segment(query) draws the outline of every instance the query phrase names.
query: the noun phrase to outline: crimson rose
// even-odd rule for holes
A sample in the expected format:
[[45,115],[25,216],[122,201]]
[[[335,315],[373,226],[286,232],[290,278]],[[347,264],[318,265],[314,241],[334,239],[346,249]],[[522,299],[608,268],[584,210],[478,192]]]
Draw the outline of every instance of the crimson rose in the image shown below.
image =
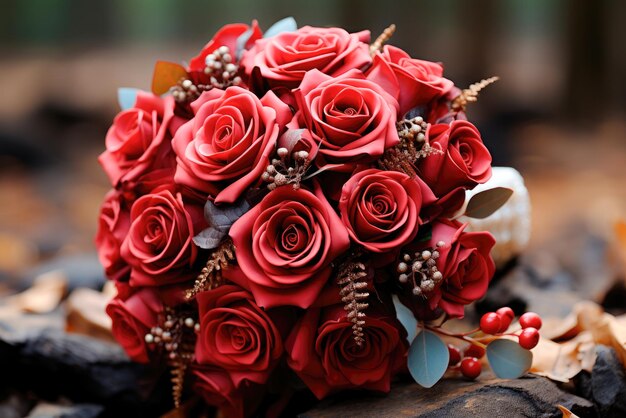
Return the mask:
[[336,390],[360,388],[385,392],[389,392],[391,377],[402,368],[406,360],[406,338],[402,326],[393,315],[369,307],[364,320],[363,332],[365,340],[360,348],[355,342],[351,322],[347,317],[343,304],[321,308],[311,308],[306,311],[286,341],[286,349],[288,356],[288,364],[319,399]]
[[198,363],[218,366],[224,369],[236,387],[240,386],[243,380],[264,384],[283,352],[282,338],[278,329],[268,314],[255,303],[250,293],[236,285],[222,285],[212,290],[200,293],[197,297],[200,328],[195,353]]
[[340,28],[320,28],[305,26],[294,32],[285,32],[269,38],[259,39],[252,48],[244,53],[241,62],[249,76],[255,67],[259,68],[262,76],[269,81],[270,86],[278,85],[293,88],[297,87],[307,72],[316,69],[331,76],[337,76],[355,68],[361,68],[371,62],[368,46],[370,35],[368,31],[351,34]]
[[127,209],[124,208],[120,192],[111,189],[107,194],[100,210],[98,229],[95,240],[98,253],[99,260],[105,270],[105,273],[110,280],[117,280],[128,279],[130,268],[120,255],[120,247],[130,228],[130,215]]
[[165,167],[171,167],[176,163],[170,145],[170,125],[174,116],[174,97],[168,97],[164,99],[149,93],[138,91],[135,106],[119,113],[107,133],[105,142],[106,150],[100,155],[98,159],[113,186],[117,187],[121,182],[132,182],[148,171]]
[[108,304],[106,311],[112,320],[112,332],[114,337],[123,348],[131,359],[138,362],[145,363],[149,362],[149,356],[145,339],[145,335],[149,332],[151,328],[157,325],[159,316],[163,311],[163,306],[160,295],[151,289],[143,289],[131,295],[125,300],[117,297]]
[[478,129],[468,121],[462,120],[456,120],[448,124],[431,125],[427,132],[427,140],[432,148],[442,151],[439,153],[434,153],[425,158],[420,159],[417,164],[420,176],[431,188],[437,197],[442,197],[460,188],[465,189],[471,189],[479,183],[485,183],[491,176],[491,155],[483,143]]
[[451,317],[463,318],[464,314],[464,306],[483,297],[486,291],[495,271],[495,264],[490,254],[491,249],[495,244],[495,238],[487,231],[473,232],[463,232],[466,225],[454,220],[438,220],[432,224],[432,236],[429,242],[423,243],[415,247],[419,250],[436,247],[436,243],[442,241],[446,244],[436,250],[441,254],[437,260],[437,268],[442,273],[443,279],[439,285],[423,299],[412,298],[404,300],[419,318],[428,319],[433,316],[428,313],[441,309]]
[[412,178],[403,172],[368,169],[356,173],[344,184],[339,205],[342,220],[353,240],[368,250],[377,253],[383,253],[398,249],[412,240],[417,233],[421,221],[419,216],[422,205],[435,202],[435,197],[425,184],[419,178]]
[[204,221],[202,208],[194,205],[185,205],[180,194],[173,195],[168,189],[155,193],[142,196],[132,205],[130,217],[131,225],[127,236],[122,244],[121,254],[131,267],[130,283],[134,286],[155,286],[174,283],[188,280],[195,272],[191,269],[197,254],[197,249],[192,240],[193,236],[202,229]]
[[331,262],[349,248],[349,240],[348,233],[339,218],[322,193],[320,188],[316,187],[314,193],[303,189],[294,190],[292,186],[283,186],[272,191],[258,204],[236,221],[230,229],[230,234],[237,249],[237,260],[244,277],[232,278],[242,286],[250,289],[259,305],[267,308],[284,305],[292,305],[307,309],[315,299],[331,273]]
[[291,117],[291,110],[270,91],[260,101],[253,93],[240,87],[230,87],[225,90],[212,89],[204,93],[190,105],[195,116],[178,130],[172,142],[172,146],[177,155],[177,168],[174,181],[214,199],[215,203],[233,203],[254,183],[258,181],[269,162],[269,157],[272,152],[281,129]]
[[328,164],[339,164],[336,170],[351,171],[356,164],[373,161],[382,155],[386,149],[400,143],[396,128],[398,105],[397,101],[375,83],[366,79],[360,71],[353,70],[337,77],[331,77],[313,69],[306,74],[296,95],[300,112],[296,116],[294,122],[309,129],[315,142],[321,144],[316,160],[319,167]]

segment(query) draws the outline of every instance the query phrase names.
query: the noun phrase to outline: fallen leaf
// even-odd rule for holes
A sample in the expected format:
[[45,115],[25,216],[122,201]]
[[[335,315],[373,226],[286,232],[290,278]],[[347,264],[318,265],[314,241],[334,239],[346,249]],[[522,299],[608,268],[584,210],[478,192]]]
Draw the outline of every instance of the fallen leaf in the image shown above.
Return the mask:
[[560,344],[547,339],[541,338],[537,346],[531,350],[533,354],[533,360],[530,372],[547,377],[552,380],[566,383],[583,369],[578,356],[578,343],[574,341]]
[[37,277],[30,288],[18,294],[12,296],[8,298],[8,303],[20,309],[25,312],[34,313],[46,313],[55,309],[60,303],[66,292],[67,286],[67,279],[64,273],[59,270],[48,272]]
[[557,408],[562,412],[563,416],[563,418],[580,418],[575,414],[570,411],[570,410],[565,407],[561,405],[557,405]]
[[110,298],[101,292],[86,288],[80,288],[73,291],[67,299],[65,304],[66,310],[66,330],[69,332],[78,333],[109,341],[113,341],[114,339],[111,333],[111,318],[104,312]]

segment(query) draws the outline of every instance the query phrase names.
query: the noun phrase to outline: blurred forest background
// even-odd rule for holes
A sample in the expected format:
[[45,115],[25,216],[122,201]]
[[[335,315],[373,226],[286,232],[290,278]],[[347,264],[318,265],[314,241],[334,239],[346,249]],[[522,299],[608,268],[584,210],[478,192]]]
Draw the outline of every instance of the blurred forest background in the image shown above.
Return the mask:
[[525,175],[534,210],[532,246],[548,242],[561,230],[593,230],[600,234],[611,229],[614,220],[626,217],[626,165],[626,2],[618,0],[414,0],[392,1],[324,0],[309,1],[259,0],[0,0],[0,278],[18,278],[38,263],[78,256],[95,262],[93,243],[99,206],[109,186],[95,159],[104,148],[104,135],[117,109],[116,91],[119,86],[149,89],[155,60],[183,61],[195,55],[221,25],[231,22],[249,22],[256,18],[264,29],[283,17],[294,16],[299,25],[340,26],[352,31],[370,29],[374,37],[393,22],[398,28],[391,42],[419,58],[445,62],[446,75],[461,87],[495,74],[502,80],[484,92],[469,112],[493,153],[495,165],[513,165]]

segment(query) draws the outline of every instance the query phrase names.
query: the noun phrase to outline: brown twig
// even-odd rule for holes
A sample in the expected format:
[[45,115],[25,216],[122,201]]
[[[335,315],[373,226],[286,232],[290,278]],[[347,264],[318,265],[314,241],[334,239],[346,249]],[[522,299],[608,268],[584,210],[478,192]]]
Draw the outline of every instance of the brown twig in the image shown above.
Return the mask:
[[198,293],[202,291],[212,289],[220,285],[221,283],[222,270],[225,268],[235,260],[235,249],[232,241],[230,238],[226,238],[211,254],[205,266],[196,280],[194,284],[194,287],[186,292],[186,298],[191,299]]

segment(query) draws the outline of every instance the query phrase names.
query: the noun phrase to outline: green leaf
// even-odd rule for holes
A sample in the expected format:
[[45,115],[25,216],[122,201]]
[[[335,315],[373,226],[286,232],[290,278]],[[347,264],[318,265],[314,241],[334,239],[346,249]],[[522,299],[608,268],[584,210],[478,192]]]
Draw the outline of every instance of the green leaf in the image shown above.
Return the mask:
[[414,339],[409,349],[408,356],[408,368],[412,376],[418,384],[424,387],[429,388],[436,384],[443,376],[448,367],[449,359],[449,352],[446,345],[437,334],[424,329]]
[[506,203],[513,193],[513,189],[502,187],[496,187],[475,194],[468,203],[466,210],[464,215],[473,218],[482,219],[491,215]]
[[506,339],[498,339],[491,342],[487,347],[486,352],[489,363],[495,375],[500,378],[511,379],[517,378],[525,374],[531,367],[533,356],[531,352],[521,347],[517,342]]
[[167,93],[171,87],[175,86],[181,79],[187,78],[188,75],[186,70],[182,65],[175,63],[164,61],[156,61],[152,83],[152,92],[157,95],[161,95]]

